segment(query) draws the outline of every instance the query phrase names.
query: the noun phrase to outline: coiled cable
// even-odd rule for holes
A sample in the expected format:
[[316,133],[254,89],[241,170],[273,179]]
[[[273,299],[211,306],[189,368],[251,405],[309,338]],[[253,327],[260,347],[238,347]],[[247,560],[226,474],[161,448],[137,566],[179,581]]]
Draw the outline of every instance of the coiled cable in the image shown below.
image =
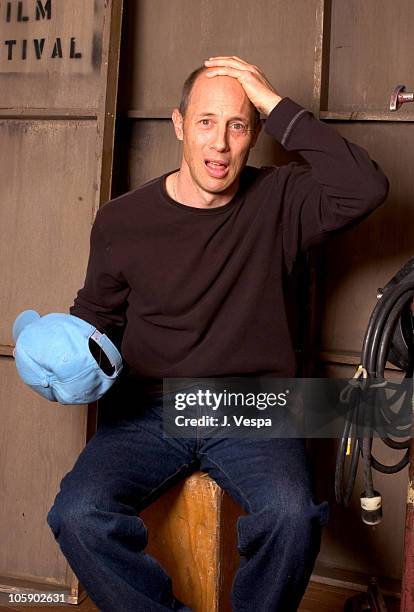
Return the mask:
[[[409,435],[411,424],[411,411],[403,423],[399,419],[398,426],[394,425],[396,413],[392,408],[402,400],[408,385],[395,384],[385,380],[384,375],[387,359],[404,370],[405,378],[412,378],[413,370],[413,345],[414,331],[411,307],[414,296],[414,258],[411,258],[378,295],[378,301],[371,315],[364,338],[361,356],[361,364],[347,390],[350,409],[338,447],[335,474],[335,494],[337,502],[348,506],[353,492],[360,454],[362,458],[365,489],[361,496],[362,518],[369,525],[380,523],[382,515],[380,494],[374,490],[373,483],[372,469],[388,474],[396,473],[405,467],[409,462],[408,454],[409,440],[394,440],[391,436]],[[395,465],[386,465],[375,458],[372,452],[373,437],[358,437],[356,423],[360,422],[358,394],[360,390],[370,384],[374,387],[384,387],[376,391],[386,394],[391,388],[393,392],[391,399],[381,402],[380,415],[375,415],[375,419],[379,418],[387,433],[380,436],[385,445],[396,450],[407,449],[404,455]],[[346,463],[349,464],[347,481],[344,474]],[[366,404],[363,409],[367,410]]]

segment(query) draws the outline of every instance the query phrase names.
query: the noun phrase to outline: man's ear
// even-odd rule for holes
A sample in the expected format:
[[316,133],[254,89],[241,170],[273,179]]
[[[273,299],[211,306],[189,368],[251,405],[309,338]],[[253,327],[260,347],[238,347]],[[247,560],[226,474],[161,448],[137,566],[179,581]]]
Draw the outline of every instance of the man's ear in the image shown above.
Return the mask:
[[172,120],[177,139],[181,141],[183,140],[183,118],[178,108],[174,108],[172,115]]
[[263,120],[260,120],[257,124],[257,125],[254,131],[252,141],[250,147],[251,148],[253,148],[254,147],[256,143],[262,128],[263,124]]

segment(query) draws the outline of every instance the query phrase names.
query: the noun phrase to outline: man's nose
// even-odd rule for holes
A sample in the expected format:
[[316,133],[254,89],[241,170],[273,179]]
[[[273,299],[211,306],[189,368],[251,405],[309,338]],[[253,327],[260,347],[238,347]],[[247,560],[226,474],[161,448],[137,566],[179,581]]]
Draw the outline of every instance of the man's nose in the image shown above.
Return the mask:
[[214,131],[213,138],[211,146],[218,151],[222,151],[227,150],[228,146],[228,135],[227,124],[220,125],[219,123]]

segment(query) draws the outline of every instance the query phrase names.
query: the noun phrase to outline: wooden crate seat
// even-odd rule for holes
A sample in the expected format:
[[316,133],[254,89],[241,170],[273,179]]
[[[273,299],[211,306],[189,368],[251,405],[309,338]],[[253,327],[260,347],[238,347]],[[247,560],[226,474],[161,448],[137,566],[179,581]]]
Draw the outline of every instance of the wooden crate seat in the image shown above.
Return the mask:
[[239,562],[236,525],[238,517],[244,513],[243,509],[204,472],[196,472],[169,490],[140,514],[148,529],[148,545],[145,551],[155,557],[166,571],[171,576],[175,595],[195,612],[231,612],[230,601],[230,594],[233,578]]

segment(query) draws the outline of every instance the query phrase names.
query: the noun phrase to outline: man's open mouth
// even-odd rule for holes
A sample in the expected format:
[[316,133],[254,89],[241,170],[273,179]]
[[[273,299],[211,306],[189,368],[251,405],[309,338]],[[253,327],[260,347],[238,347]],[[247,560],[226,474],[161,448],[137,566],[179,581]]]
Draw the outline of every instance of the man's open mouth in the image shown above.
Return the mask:
[[208,159],[204,161],[209,175],[215,178],[222,178],[226,176],[228,172],[228,166],[229,168],[228,162],[217,160]]

